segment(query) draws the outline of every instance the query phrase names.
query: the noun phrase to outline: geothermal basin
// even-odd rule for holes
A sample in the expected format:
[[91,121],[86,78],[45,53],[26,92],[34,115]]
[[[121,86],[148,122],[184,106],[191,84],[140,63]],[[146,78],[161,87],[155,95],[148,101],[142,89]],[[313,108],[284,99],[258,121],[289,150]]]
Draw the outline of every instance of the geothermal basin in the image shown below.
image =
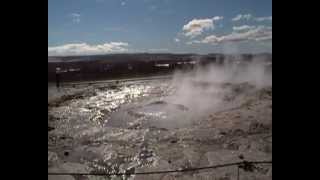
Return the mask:
[[[215,81],[196,76],[182,76],[174,76],[170,78],[129,81],[123,80],[93,84],[65,85],[58,91],[54,86],[48,85],[48,172],[68,173],[125,173],[175,170],[208,166],[227,163],[237,162],[243,159],[250,161],[272,160],[272,84],[257,84],[247,78],[235,81]],[[210,179],[237,179],[237,167],[226,167],[224,168],[182,173],[122,176],[88,176],[66,175],[60,176],[48,175],[48,179]],[[241,179],[272,179],[272,165],[268,164],[264,165],[256,165],[254,172],[241,171]]]

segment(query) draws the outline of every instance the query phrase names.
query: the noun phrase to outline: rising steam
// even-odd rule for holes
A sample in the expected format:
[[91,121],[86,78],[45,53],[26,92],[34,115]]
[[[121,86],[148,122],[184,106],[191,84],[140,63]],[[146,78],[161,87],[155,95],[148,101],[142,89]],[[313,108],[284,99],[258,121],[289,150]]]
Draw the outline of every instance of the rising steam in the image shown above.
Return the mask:
[[[190,119],[196,119],[207,115],[210,113],[228,108],[225,101],[226,96],[230,96],[233,92],[226,86],[229,85],[233,88],[240,84],[246,84],[254,88],[250,90],[258,90],[263,88],[272,86],[272,72],[266,67],[272,63],[259,58],[254,59],[250,62],[246,63],[240,58],[228,61],[223,65],[216,65],[214,64],[203,67],[199,67],[190,72],[176,72],[173,79],[172,83],[176,90],[174,94],[167,98],[167,101],[176,104],[181,104],[191,109]],[[227,104],[231,106],[232,102]]]

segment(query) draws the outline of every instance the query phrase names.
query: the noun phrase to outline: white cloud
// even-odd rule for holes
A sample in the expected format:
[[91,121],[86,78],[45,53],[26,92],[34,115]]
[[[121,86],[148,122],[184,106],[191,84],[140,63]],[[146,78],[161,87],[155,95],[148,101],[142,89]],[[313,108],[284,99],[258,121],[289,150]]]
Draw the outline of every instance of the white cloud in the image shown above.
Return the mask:
[[238,14],[237,16],[232,19],[232,21],[249,20],[253,18],[254,17],[250,14]]
[[187,45],[198,44],[203,43],[201,41],[197,40],[192,40],[194,41],[190,41],[186,42]]
[[124,52],[128,51],[127,46],[129,46],[128,43],[122,42],[109,42],[111,43],[107,43],[95,45],[90,45],[86,43],[77,43],[61,45],[61,46],[48,47],[48,56],[58,56],[77,55],[91,55],[98,54],[117,53]]
[[127,5],[125,4],[127,3],[123,1],[122,3],[121,1],[121,6]]
[[258,17],[254,19],[259,22],[264,21],[272,21],[272,16],[269,16],[265,17]]
[[70,15],[72,19],[73,22],[76,23],[80,23],[80,19],[81,15],[77,13],[71,13]]
[[222,20],[224,18],[221,16],[216,16],[211,19],[214,21]]
[[217,16],[216,17],[204,19],[194,19],[189,22],[183,26],[182,30],[183,30],[185,36],[193,38],[197,36],[202,34],[203,31],[213,29],[215,28],[214,22],[217,21],[224,19],[222,18],[224,17]]
[[246,21],[253,20],[258,22],[267,21],[272,21],[272,16],[260,17],[254,17],[253,15],[249,14],[238,14],[236,17],[232,18],[232,22],[233,21],[248,20]]
[[174,38],[175,43],[176,42],[180,42],[180,39],[176,38]]
[[230,34],[221,36],[211,35],[204,38],[203,40],[199,41],[193,41],[189,42],[189,44],[198,43],[210,44],[215,45],[220,44],[218,43],[233,42],[252,41],[259,41],[272,40],[272,27],[260,26],[254,28],[247,30],[249,31],[243,31],[239,32],[235,31]]
[[256,28],[255,26],[243,25],[241,26],[235,26],[233,27],[233,31],[245,31]]

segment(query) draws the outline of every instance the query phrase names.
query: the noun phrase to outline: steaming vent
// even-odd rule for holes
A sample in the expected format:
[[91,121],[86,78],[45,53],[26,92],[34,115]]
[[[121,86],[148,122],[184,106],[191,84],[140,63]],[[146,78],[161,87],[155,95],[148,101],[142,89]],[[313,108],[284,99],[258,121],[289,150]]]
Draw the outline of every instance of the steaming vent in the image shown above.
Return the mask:
[[171,129],[185,127],[190,126],[191,122],[187,120],[190,114],[190,109],[184,105],[171,103],[163,100],[158,100],[151,102],[145,102],[138,106],[127,108],[122,109],[115,113],[113,115],[107,125],[112,126],[121,127],[125,127],[131,129],[157,128],[164,129]]

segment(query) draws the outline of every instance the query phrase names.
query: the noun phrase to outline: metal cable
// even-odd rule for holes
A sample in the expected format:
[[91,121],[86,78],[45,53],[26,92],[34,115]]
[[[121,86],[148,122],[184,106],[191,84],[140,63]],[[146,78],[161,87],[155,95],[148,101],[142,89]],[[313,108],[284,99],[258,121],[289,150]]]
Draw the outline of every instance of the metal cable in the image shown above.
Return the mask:
[[128,173],[130,172],[124,173],[76,173],[60,172],[62,173],[56,172],[48,172],[48,175],[69,175],[88,176],[123,176],[138,175],[142,175],[161,174],[165,174],[179,172],[186,172],[202,170],[207,169],[214,169],[224,167],[239,165],[248,164],[272,164],[272,161],[242,161],[240,162],[230,163],[218,165],[201,167],[195,168],[189,168],[178,170],[158,171],[144,172],[140,172]]

